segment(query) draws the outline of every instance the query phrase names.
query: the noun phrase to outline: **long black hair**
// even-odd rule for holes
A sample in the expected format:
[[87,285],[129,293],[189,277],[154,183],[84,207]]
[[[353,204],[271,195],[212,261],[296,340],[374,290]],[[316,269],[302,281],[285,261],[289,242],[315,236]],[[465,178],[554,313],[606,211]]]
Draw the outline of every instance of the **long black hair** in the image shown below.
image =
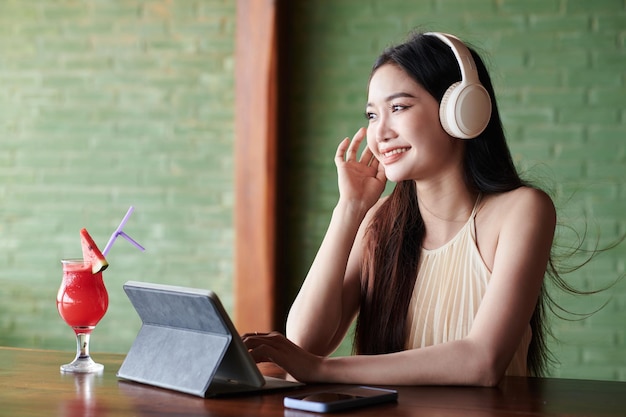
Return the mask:
[[[417,192],[413,181],[403,181],[398,183],[386,201],[375,214],[367,230],[362,269],[362,282],[361,305],[354,338],[355,352],[361,354],[374,354],[396,352],[404,349],[407,336],[407,313],[417,274],[420,252],[424,236],[424,225],[417,202]],[[466,141],[464,155],[464,176],[468,188],[484,195],[510,191],[529,184],[520,178],[512,159],[505,137],[491,80],[483,60],[473,49],[469,48],[475,61],[480,81],[491,96],[492,111],[490,120],[486,128],[478,137]],[[403,43],[386,49],[374,63],[372,75],[382,66],[388,64],[397,65],[440,102],[449,85],[461,80],[460,68],[451,49],[437,37],[416,33]],[[544,308],[547,300],[543,286],[530,323],[533,335],[528,352],[527,367],[530,375],[543,375],[550,357],[546,342],[547,327],[544,318]]]

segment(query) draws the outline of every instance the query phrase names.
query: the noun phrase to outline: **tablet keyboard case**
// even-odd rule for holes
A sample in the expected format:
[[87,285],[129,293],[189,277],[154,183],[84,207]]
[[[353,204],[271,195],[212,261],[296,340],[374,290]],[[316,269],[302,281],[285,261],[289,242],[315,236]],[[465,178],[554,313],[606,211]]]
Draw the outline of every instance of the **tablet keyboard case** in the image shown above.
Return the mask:
[[216,309],[205,297],[174,297],[156,290],[149,292],[133,292],[133,288],[125,288],[143,322],[142,326],[117,375],[122,378],[204,397],[226,353],[231,340],[229,332],[217,313],[199,317],[181,312],[198,310],[190,307],[190,303],[207,303],[203,308]]

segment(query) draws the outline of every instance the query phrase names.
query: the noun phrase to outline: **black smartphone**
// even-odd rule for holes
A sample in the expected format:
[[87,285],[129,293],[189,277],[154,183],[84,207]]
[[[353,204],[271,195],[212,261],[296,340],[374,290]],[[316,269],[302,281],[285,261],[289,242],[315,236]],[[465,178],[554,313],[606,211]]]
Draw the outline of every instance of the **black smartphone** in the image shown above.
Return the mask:
[[290,408],[321,413],[339,411],[359,407],[393,401],[397,401],[397,391],[393,390],[362,386],[356,386],[333,390],[322,391],[294,396],[288,396],[284,398],[284,406]]

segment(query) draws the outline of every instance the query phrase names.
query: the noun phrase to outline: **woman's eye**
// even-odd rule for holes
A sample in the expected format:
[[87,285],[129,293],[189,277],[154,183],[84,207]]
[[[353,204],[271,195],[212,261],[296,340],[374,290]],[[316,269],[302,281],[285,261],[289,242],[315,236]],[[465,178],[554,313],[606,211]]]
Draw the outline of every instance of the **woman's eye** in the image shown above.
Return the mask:
[[407,106],[399,105],[391,105],[391,109],[393,113],[394,112],[402,110],[406,108],[407,108]]
[[371,120],[375,118],[377,116],[373,113],[369,112],[365,112],[364,114],[366,119],[369,120]]

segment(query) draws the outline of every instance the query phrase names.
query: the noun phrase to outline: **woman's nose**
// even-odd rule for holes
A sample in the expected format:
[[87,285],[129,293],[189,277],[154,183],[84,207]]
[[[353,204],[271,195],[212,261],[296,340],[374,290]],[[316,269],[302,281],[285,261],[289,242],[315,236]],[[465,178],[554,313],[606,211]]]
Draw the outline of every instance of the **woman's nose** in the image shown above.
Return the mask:
[[387,117],[383,116],[378,119],[376,123],[375,128],[374,136],[377,142],[386,142],[394,137],[395,133]]

